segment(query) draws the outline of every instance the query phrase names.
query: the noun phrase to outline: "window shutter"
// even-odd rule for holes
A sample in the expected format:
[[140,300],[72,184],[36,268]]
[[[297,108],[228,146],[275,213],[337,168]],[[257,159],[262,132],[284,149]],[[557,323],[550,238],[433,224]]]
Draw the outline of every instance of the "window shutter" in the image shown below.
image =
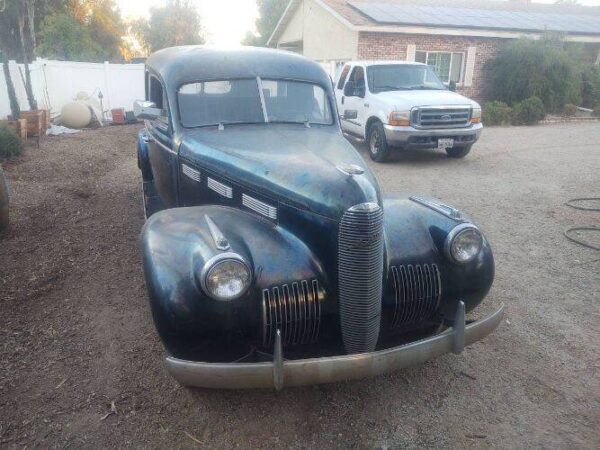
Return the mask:
[[471,46],[473,47],[468,47],[467,54],[465,71],[464,84],[465,87],[469,87],[472,86],[474,70],[475,65],[476,53],[476,46]]
[[411,44],[407,46],[406,60],[409,61],[413,62],[415,61],[416,45],[413,45]]

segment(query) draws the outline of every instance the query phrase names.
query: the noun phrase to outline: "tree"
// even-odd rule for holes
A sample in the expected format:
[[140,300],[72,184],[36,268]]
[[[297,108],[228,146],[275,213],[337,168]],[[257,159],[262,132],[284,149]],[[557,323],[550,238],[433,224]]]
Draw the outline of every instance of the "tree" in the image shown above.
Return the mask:
[[38,48],[38,53],[52,59],[79,61],[101,61],[104,59],[105,51],[93,38],[90,29],[81,23],[74,17],[66,13],[55,13],[45,19],[41,27],[40,34],[40,42]]
[[25,70],[25,88],[28,101],[31,110],[37,110],[37,102],[33,93],[29,64],[29,60],[33,58],[33,51],[36,41],[35,37],[34,20],[35,15],[34,0],[20,0],[18,12],[18,25],[22,56]]
[[20,108],[12,80],[9,68],[8,59],[0,51],[0,58],[2,61],[4,76],[7,88],[7,89],[12,117],[14,121],[20,117]]
[[579,104],[581,97],[581,78],[579,74],[578,48],[567,48],[566,42],[550,36],[540,40],[522,39],[517,40],[503,48],[497,57],[490,61],[489,68],[494,99],[499,100],[511,105],[531,97],[540,97],[547,111],[552,112],[560,112],[566,103]]
[[152,8],[149,21],[141,20],[137,21],[133,27],[133,31],[141,45],[150,53],[168,47],[181,45],[200,44],[204,43],[204,39],[201,35],[201,19],[199,14],[195,7],[188,1],[184,0],[169,0],[164,7]]
[[258,34],[248,33],[243,44],[257,46],[265,46],[269,38],[273,32],[276,26],[288,4],[290,0],[257,0],[259,15],[256,21],[256,30]]
[[103,49],[101,59],[106,60],[120,59],[123,55],[122,45],[123,46],[122,36],[126,34],[126,26],[121,17],[120,12],[114,0],[69,0],[67,8],[69,13],[78,21],[83,25],[88,28],[93,41]]

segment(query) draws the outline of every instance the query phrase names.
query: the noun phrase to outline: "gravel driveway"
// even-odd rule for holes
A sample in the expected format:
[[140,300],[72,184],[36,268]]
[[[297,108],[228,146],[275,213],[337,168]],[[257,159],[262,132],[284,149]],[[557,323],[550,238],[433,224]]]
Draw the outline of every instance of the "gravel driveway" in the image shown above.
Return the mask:
[[567,226],[600,224],[600,213],[582,212],[563,206],[568,198],[600,195],[600,123],[486,129],[480,142],[465,160],[450,160],[443,153],[424,151],[405,154],[384,165],[371,163],[385,194],[411,192],[438,197],[467,211],[484,229],[495,251],[498,272],[491,293],[478,314],[489,312],[502,302],[507,303],[507,319],[494,334],[457,356],[450,355],[398,373],[365,381],[285,390],[280,393],[264,391],[234,392],[184,389],[171,380],[162,366],[163,351],[149,316],[136,240],[143,222],[134,140],[138,126],[114,127],[43,140],[40,150],[32,147],[19,162],[5,166],[13,194],[13,228],[0,239],[0,447],[159,447],[274,448],[278,447],[439,448],[600,448],[600,316],[600,253],[569,243],[561,234]]

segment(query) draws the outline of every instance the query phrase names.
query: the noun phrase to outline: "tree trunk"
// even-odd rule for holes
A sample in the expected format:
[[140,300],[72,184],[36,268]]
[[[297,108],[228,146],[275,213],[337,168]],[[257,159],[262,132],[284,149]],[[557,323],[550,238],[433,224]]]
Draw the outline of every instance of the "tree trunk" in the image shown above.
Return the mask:
[[3,70],[6,83],[8,96],[9,98],[11,113],[13,117],[13,121],[19,119],[20,115],[20,109],[18,101],[14,87],[9,69],[8,59],[5,57],[3,61]]
[[25,78],[26,76],[25,88],[29,105],[31,110],[37,110],[37,102],[34,95],[31,80],[31,75],[29,67],[29,54],[26,42],[25,27],[25,16],[28,15],[27,8],[27,0],[21,0],[19,11],[18,23],[20,40],[23,60],[25,68]]

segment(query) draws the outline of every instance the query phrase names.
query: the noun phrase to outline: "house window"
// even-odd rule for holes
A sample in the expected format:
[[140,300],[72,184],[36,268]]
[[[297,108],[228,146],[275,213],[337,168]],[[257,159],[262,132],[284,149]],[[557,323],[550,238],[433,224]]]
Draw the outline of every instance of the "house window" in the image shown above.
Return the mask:
[[462,83],[464,74],[464,52],[415,51],[415,61],[425,63],[432,67],[432,68],[441,81],[448,83],[449,81],[453,81],[457,83]]

